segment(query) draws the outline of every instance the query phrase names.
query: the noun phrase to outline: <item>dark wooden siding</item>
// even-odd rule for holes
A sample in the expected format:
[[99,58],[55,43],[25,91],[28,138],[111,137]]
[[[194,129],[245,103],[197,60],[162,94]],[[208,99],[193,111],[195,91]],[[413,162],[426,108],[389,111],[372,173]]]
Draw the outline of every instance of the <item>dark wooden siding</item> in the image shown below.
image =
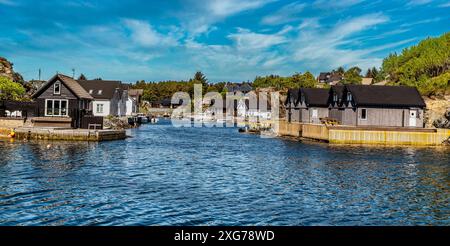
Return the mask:
[[52,99],[77,99],[77,98],[61,81],[61,91],[60,95],[55,95],[53,89],[54,89],[52,84],[37,98]]

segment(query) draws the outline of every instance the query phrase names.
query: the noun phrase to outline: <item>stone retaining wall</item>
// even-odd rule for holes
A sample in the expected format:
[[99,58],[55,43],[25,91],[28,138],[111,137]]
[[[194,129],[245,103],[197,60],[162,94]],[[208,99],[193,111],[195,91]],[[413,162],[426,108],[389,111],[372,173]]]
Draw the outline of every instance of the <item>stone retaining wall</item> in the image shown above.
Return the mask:
[[16,128],[23,127],[25,123],[25,119],[21,118],[9,118],[1,117],[0,120],[0,128]]

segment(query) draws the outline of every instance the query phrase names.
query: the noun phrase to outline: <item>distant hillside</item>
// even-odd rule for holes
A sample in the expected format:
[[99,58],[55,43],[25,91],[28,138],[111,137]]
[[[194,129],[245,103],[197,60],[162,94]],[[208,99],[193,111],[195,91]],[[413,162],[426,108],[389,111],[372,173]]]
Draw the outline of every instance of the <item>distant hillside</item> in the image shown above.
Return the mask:
[[436,38],[428,38],[422,41],[417,45],[405,49],[399,54],[393,53],[383,61],[382,70],[385,74],[390,82],[395,85],[399,85],[416,86],[422,94],[427,96],[448,94],[450,90],[450,32]]

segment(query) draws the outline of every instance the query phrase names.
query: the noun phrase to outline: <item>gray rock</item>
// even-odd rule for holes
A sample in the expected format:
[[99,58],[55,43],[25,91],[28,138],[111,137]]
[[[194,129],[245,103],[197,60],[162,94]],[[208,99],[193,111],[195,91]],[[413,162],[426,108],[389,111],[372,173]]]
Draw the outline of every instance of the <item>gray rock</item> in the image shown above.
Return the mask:
[[450,108],[444,115],[433,122],[433,126],[437,128],[441,128],[450,129]]

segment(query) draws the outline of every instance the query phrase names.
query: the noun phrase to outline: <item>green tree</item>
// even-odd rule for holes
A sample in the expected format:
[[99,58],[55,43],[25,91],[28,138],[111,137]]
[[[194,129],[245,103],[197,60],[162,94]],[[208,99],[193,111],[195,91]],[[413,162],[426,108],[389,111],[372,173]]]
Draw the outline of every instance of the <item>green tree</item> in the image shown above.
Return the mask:
[[21,84],[14,82],[10,79],[6,77],[2,76],[0,76],[0,100],[9,100],[13,101],[22,100],[25,93],[25,89]]
[[344,84],[361,84],[362,82],[362,77],[360,74],[362,70],[358,67],[352,67],[344,73],[344,80],[341,82]]
[[[405,49],[399,54],[391,54],[383,60],[382,69],[381,73],[388,79],[390,83],[398,85],[415,86],[423,93],[428,94],[443,93],[440,85],[443,82],[439,79],[432,80],[446,73],[450,70],[450,31],[439,37],[433,38],[428,38],[422,41],[417,45]],[[441,81],[438,83],[435,81]]]
[[344,75],[345,71],[345,70],[342,66],[340,67],[335,71],[339,74],[342,75]]
[[301,87],[306,88],[312,88],[316,87],[317,83],[317,82],[314,75],[308,71],[302,75],[302,80]]

